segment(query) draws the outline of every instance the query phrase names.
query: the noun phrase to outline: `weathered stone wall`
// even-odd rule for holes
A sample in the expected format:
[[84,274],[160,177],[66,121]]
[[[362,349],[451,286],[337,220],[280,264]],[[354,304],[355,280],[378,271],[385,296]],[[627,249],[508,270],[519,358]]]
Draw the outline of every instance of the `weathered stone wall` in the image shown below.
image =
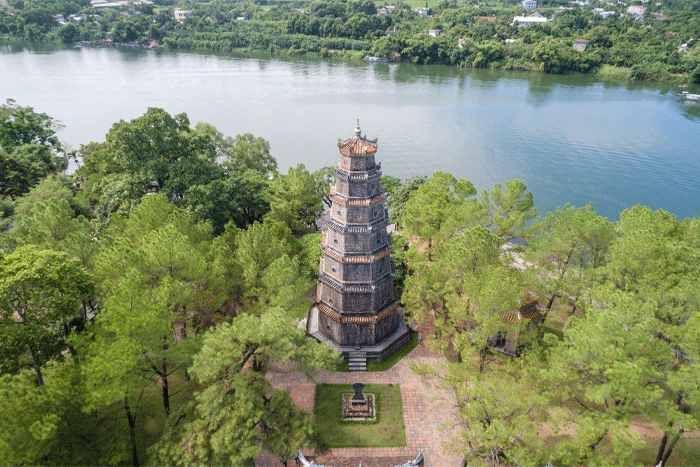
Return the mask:
[[376,171],[374,174],[363,180],[349,180],[337,179],[335,186],[336,192],[338,194],[348,198],[363,198],[376,196],[381,193],[379,181],[380,172]]
[[392,263],[389,254],[373,262],[361,263],[341,262],[327,255],[323,262],[323,267],[322,272],[338,281],[346,283],[368,283],[376,281],[385,277],[392,272]]
[[355,313],[374,313],[394,302],[396,300],[392,281],[385,281],[377,286],[373,292],[350,292],[342,293],[322,283],[319,286],[318,298],[324,303],[341,314],[350,316]]
[[369,171],[374,169],[376,165],[375,162],[375,158],[374,154],[357,156],[352,156],[341,154],[340,162],[338,167],[343,170],[348,171]]
[[384,218],[384,208],[382,203],[377,203],[373,205],[367,206],[360,205],[356,206],[343,205],[339,203],[333,202],[331,209],[331,218],[336,220],[344,224],[368,224],[378,220]]
[[347,253],[378,252],[390,247],[389,240],[385,229],[374,230],[368,234],[355,234],[347,233],[343,234],[328,228],[326,235],[326,244],[331,248],[339,253],[345,252]]

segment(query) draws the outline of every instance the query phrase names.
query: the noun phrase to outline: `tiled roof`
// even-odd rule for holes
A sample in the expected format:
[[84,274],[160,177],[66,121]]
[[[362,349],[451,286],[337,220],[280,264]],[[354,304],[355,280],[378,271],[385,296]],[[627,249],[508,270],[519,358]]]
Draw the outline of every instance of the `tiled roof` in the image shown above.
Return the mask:
[[342,197],[338,195],[335,195],[333,190],[329,197],[332,201],[337,203],[341,205],[358,206],[367,206],[379,203],[385,201],[386,197],[383,195],[370,199],[352,200],[346,200]]
[[523,319],[529,320],[540,316],[540,312],[537,306],[538,302],[537,298],[527,291],[523,291],[523,303],[517,311],[505,311],[500,314],[505,321],[512,322],[520,321]]
[[376,261],[391,253],[393,249],[392,246],[376,255],[372,256],[343,256],[330,248],[323,245],[322,250],[325,254],[338,261],[344,263],[371,263]]
[[316,305],[321,312],[336,322],[345,323],[375,323],[385,318],[398,308],[400,303],[394,302],[394,303],[381,312],[374,316],[341,316],[337,313],[322,303]]
[[377,151],[377,140],[368,140],[359,135],[356,135],[344,141],[339,140],[338,145],[339,150],[342,154],[349,155],[366,155],[374,153]]

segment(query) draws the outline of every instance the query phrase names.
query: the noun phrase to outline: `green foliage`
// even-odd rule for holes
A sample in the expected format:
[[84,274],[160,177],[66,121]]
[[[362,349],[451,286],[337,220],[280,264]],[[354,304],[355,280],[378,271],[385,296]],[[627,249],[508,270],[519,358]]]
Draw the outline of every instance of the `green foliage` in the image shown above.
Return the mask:
[[596,269],[604,265],[613,235],[613,225],[606,219],[595,214],[593,205],[589,203],[585,206],[577,209],[569,205],[558,207],[556,211],[537,221],[528,232],[527,238],[529,245],[524,252],[525,260],[537,266],[531,277],[531,286],[550,296],[546,308],[546,313],[551,309],[557,297],[564,297],[575,300],[586,294],[595,280]]
[[36,113],[31,107],[23,107],[16,105],[12,99],[8,99],[6,103],[0,106],[0,198],[9,197],[13,200],[25,194],[45,176],[54,173],[65,167],[65,161],[62,155],[62,147],[54,132],[62,126],[57,121],[45,114]]
[[502,311],[517,309],[521,290],[516,273],[501,260],[501,240],[482,226],[475,226],[462,231],[450,239],[438,244],[430,260],[422,256],[415,255],[414,274],[406,279],[405,291],[402,298],[408,315],[420,324],[429,323],[434,327],[435,337],[428,342],[434,349],[444,351],[452,344],[464,359],[473,359],[474,351],[480,356],[483,367],[487,343],[503,326]]
[[[475,381],[465,377],[467,369],[465,364],[458,363],[432,367],[418,367],[418,372],[437,379],[437,386],[454,392],[458,408],[457,434],[451,441],[450,446],[451,450],[464,455],[466,461],[476,458],[490,466],[498,466],[505,459],[516,465],[544,465],[550,458],[547,451],[542,448],[542,441],[537,432],[537,422],[545,419],[547,399],[523,368],[502,370],[501,374],[490,375],[488,379],[479,379]],[[510,371],[519,372],[516,378],[511,377]]]
[[391,193],[386,205],[389,207],[391,220],[399,226],[403,225],[401,219],[409,199],[412,193],[428,180],[428,176],[415,176],[400,185]]
[[61,357],[61,352],[67,348],[66,338],[75,326],[85,322],[86,302],[92,295],[94,286],[91,278],[76,259],[70,257],[66,254],[49,250],[40,250],[33,246],[23,246],[0,258],[0,338],[13,351],[2,355],[2,371],[17,372],[20,354],[29,352],[39,385],[43,384],[41,368],[48,360]]
[[215,234],[222,234],[227,223],[233,221],[240,229],[260,219],[269,211],[268,196],[268,178],[277,172],[276,160],[269,154],[269,142],[250,134],[240,135],[235,138],[225,137],[211,125],[200,123],[193,130],[186,115],[182,114],[173,117],[161,109],[151,108],[144,115],[129,122],[122,121],[114,125],[108,134],[105,143],[84,145],[80,151],[84,165],[76,173],[84,187],[84,197],[91,205],[94,215],[104,222],[111,213],[120,209],[127,212],[135,206],[144,194],[161,192],[178,205],[194,212],[198,219],[211,222]]
[[0,148],[10,153],[22,146],[35,144],[45,147],[54,152],[62,151],[62,147],[56,136],[55,131],[61,127],[60,123],[43,113],[37,113],[30,107],[23,107],[16,105],[14,100],[8,99],[6,103],[0,106]]
[[15,375],[4,374],[0,376],[0,434],[0,462],[4,465],[35,465],[51,452],[52,443],[57,436],[58,420],[56,413],[58,400],[53,400],[51,392],[47,387],[36,387],[36,378],[29,370],[24,370]]
[[[668,16],[661,22],[647,14],[643,26],[630,15],[614,14],[607,18],[594,14],[588,6],[575,6],[564,0],[541,0],[536,11],[551,20],[546,23],[521,27],[513,25],[514,17],[524,13],[512,0],[497,0],[477,9],[473,2],[429,1],[431,17],[418,16],[413,9],[427,5],[419,0],[397,3],[391,14],[377,14],[377,5],[369,0],[291,3],[272,1],[263,5],[224,1],[189,4],[193,15],[182,23],[176,21],[170,9],[145,5],[135,7],[141,14],[126,17],[114,11],[101,10],[102,18],[91,16],[74,24],[59,25],[52,15],[77,13],[86,6],[85,1],[60,0],[43,2],[30,0],[10,2],[10,9],[0,10],[0,35],[21,40],[50,40],[69,44],[79,40],[95,42],[109,38],[118,43],[156,41],[169,49],[214,51],[226,53],[236,49],[260,51],[273,54],[329,56],[359,59],[367,55],[394,57],[417,64],[434,63],[459,66],[511,70],[543,71],[549,73],[599,74],[619,78],[692,82],[699,64],[697,48],[691,40],[689,52],[681,54],[676,49],[681,43],[699,35],[698,10],[690,0],[667,0],[659,11]],[[584,37],[589,41],[585,52],[574,52],[573,42]],[[443,33],[436,37],[427,36],[428,28],[440,28]],[[301,6],[309,13],[292,10]],[[242,15],[247,21],[234,21]]]
[[532,193],[527,191],[525,184],[521,180],[507,181],[504,192],[501,183],[496,183],[491,191],[483,191],[478,202],[486,214],[486,225],[492,228],[497,236],[509,238],[518,236],[524,229],[528,221],[537,216],[537,211],[535,207]]
[[231,324],[223,323],[204,336],[202,348],[195,358],[190,372],[203,389],[196,394],[195,400],[186,410],[187,418],[174,418],[164,437],[154,448],[152,454],[156,463],[165,464],[209,465],[213,464],[246,465],[264,449],[276,455],[291,457],[297,447],[311,443],[312,428],[310,414],[297,407],[292,401],[287,391],[272,388],[264,376],[256,370],[261,358],[276,362],[290,361],[297,364],[302,371],[309,374],[315,366],[328,367],[334,365],[337,355],[327,347],[305,338],[304,334],[281,308],[271,308],[259,318],[251,315],[242,315],[232,320]]
[[249,169],[244,172],[233,172],[224,178],[213,180],[207,184],[197,185],[190,187],[184,192],[181,204],[194,213],[199,220],[211,222],[215,235],[223,233],[228,222],[233,222],[238,228],[244,228],[256,221],[260,221],[269,210],[269,204],[267,200],[268,182],[261,174]]
[[313,286],[316,276],[310,276],[308,271],[310,259],[304,259],[309,252],[303,252],[302,247],[287,227],[278,222],[267,220],[263,223],[254,223],[246,231],[228,231],[223,241],[232,261],[222,264],[231,280],[227,283],[229,300],[237,312],[262,315],[269,307],[281,306],[297,319],[301,319],[307,313],[311,303],[306,296]]
[[474,223],[479,217],[477,202],[472,197],[476,194],[476,190],[471,182],[467,180],[458,180],[451,175],[443,172],[436,172],[431,177],[429,181],[420,185],[410,197],[401,218],[405,228],[405,233],[408,238],[416,238],[419,242],[426,243],[429,258],[435,242],[451,238],[463,228]]
[[297,237],[314,231],[314,221],[323,211],[322,199],[324,194],[317,190],[318,183],[316,178],[307,171],[303,165],[299,163],[298,167],[290,168],[287,175],[280,175],[271,181],[269,197],[270,211],[264,216],[268,219],[280,222],[287,226]]

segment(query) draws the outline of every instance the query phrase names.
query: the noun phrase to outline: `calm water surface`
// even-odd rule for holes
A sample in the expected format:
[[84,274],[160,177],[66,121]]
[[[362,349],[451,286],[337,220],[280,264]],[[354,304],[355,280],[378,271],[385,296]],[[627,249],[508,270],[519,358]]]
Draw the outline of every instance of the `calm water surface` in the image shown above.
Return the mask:
[[282,170],[300,163],[312,170],[338,162],[337,138],[350,136],[357,118],[369,138],[379,137],[378,158],[385,174],[403,178],[442,170],[472,181],[480,191],[507,180],[522,179],[533,192],[540,214],[567,203],[580,206],[591,200],[599,213],[616,221],[621,210],[639,204],[669,211],[680,218],[700,215],[700,104],[679,101],[675,85],[608,83],[589,78],[455,69],[451,67],[353,63],[330,61],[163,53],[151,50],[115,49],[87,49],[40,52],[19,47],[0,46],[0,100],[10,98],[53,116],[65,125],[58,137],[74,148],[91,141],[102,141],[113,122],[140,117],[149,106],[162,107],[172,114],[186,112],[192,122],[209,122],[226,135],[250,133],[267,138]]

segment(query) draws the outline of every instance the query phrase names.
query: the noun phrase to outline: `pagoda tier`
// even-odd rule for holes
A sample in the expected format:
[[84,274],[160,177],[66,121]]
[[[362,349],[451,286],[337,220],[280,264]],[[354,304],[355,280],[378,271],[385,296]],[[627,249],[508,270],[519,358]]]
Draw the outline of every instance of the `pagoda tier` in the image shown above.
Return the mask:
[[339,142],[340,161],[335,168],[336,181],[330,191],[331,206],[326,221],[328,228],[323,237],[317,296],[317,302],[309,317],[309,332],[321,341],[328,340],[347,355],[350,349],[366,349],[369,360],[381,360],[409,337],[395,294],[393,264],[391,259],[392,245],[387,231],[388,215],[384,206],[385,194],[379,182],[381,166],[375,163],[374,155],[377,149],[377,140],[368,140],[362,136],[358,125],[352,138]]

